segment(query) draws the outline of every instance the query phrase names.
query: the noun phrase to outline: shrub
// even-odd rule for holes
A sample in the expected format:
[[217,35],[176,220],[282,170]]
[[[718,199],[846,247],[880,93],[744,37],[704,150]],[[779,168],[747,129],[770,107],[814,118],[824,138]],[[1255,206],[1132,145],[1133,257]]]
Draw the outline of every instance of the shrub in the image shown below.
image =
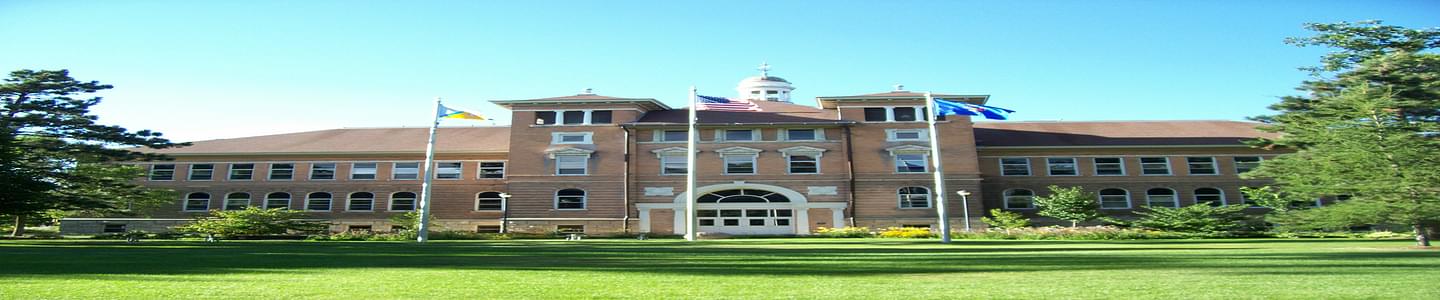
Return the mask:
[[915,227],[891,227],[881,231],[878,235],[878,237],[885,238],[932,238],[937,236],[937,233],[931,232],[929,228]]
[[307,237],[307,240],[314,241],[414,241],[417,235],[412,231],[403,231],[392,233],[379,233],[364,231],[354,231],[352,232],[344,232],[327,235],[314,235]]
[[1030,220],[1022,215],[1018,213],[1006,211],[999,209],[993,209],[988,213],[992,216],[982,217],[981,221],[993,228],[997,228],[1007,230],[1023,228],[1030,226]]
[[514,238],[510,234],[498,233],[479,233],[471,231],[434,231],[430,233],[429,237],[434,240],[509,240]]
[[188,224],[176,227],[176,231],[212,235],[228,236],[245,235],[279,235],[295,233],[312,233],[324,231],[328,228],[328,223],[320,221],[304,220],[310,217],[303,212],[277,208],[273,209],[263,209],[255,207],[249,207],[243,210],[212,211],[210,217],[202,218]]
[[816,235],[820,237],[835,238],[863,238],[870,237],[874,235],[868,227],[853,227],[833,228],[821,227],[816,231]]
[[1134,212],[1141,218],[1128,223],[1132,226],[1155,230],[1194,233],[1233,233],[1253,231],[1254,227],[1251,223],[1250,218],[1243,211],[1246,207],[1242,205],[1215,207],[1201,204],[1177,208],[1151,207],[1146,210]]
[[952,232],[952,238],[959,239],[1005,240],[1127,240],[1150,239],[1174,239],[1203,237],[1190,234],[1137,229],[1120,228],[1111,226],[1095,226],[1091,227],[1055,227],[1021,228],[1006,230],[992,230],[976,232]]

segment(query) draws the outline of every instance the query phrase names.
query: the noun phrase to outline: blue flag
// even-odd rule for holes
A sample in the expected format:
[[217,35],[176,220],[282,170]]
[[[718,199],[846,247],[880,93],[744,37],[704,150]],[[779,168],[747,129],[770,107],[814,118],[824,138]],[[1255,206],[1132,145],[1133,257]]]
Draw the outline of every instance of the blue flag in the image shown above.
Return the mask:
[[986,119],[999,120],[1007,120],[1009,114],[1016,111],[1008,109],[990,106],[967,103],[948,100],[938,98],[934,98],[936,109],[936,116],[953,115],[984,116]]

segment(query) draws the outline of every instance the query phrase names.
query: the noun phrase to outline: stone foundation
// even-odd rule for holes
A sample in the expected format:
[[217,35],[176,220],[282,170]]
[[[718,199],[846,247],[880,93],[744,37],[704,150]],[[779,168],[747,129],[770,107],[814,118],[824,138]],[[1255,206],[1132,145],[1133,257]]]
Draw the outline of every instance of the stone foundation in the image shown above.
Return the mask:
[[107,226],[113,230],[118,229],[122,231],[142,231],[154,233],[172,232],[174,227],[183,225],[190,222],[190,219],[155,219],[133,218],[65,218],[60,221],[60,235],[91,235],[104,234]]

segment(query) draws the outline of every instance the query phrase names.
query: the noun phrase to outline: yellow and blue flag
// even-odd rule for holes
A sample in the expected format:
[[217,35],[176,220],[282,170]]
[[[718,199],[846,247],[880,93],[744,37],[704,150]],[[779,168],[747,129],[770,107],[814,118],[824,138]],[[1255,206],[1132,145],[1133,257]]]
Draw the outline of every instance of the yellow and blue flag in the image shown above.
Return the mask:
[[458,119],[481,120],[488,120],[484,116],[478,113],[470,111],[452,108],[440,105],[439,113],[436,118],[447,119]]
[[954,115],[982,116],[987,119],[998,120],[1007,120],[1009,114],[1016,111],[1008,109],[997,107],[947,100],[938,98],[934,98],[937,116]]

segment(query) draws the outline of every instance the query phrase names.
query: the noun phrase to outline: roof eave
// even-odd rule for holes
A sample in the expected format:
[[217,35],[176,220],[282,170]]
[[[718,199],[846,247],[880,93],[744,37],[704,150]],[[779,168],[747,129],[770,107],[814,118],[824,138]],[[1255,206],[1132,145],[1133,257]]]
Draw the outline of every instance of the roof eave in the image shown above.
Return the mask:
[[655,99],[649,98],[619,98],[615,99],[531,99],[509,100],[490,100],[490,102],[510,110],[515,105],[535,105],[558,104],[639,104],[653,110],[668,110],[673,109],[666,104]]
[[[860,102],[882,100],[923,100],[924,96],[830,96],[826,97],[817,97],[816,100],[820,107],[824,109],[832,109],[836,107],[839,102]],[[932,96],[939,98],[958,98],[966,100],[976,99],[979,100],[979,104],[984,104],[988,102],[990,95],[963,95],[941,94],[933,94]]]

